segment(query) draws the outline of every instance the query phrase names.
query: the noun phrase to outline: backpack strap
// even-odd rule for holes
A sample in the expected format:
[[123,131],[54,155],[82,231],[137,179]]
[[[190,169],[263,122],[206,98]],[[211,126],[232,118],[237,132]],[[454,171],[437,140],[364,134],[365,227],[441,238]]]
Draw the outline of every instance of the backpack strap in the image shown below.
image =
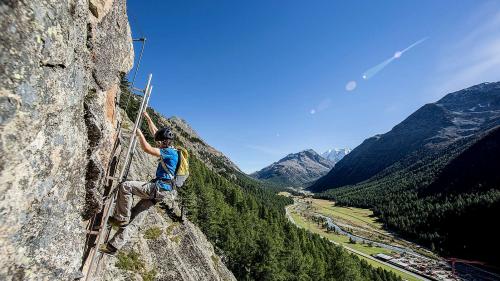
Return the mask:
[[177,151],[178,156],[178,160],[176,166],[175,173],[177,176],[178,171],[180,167],[181,161],[181,157],[182,155],[180,149],[176,149]]
[[[164,161],[162,155],[161,157],[161,152],[160,154],[160,163],[162,166],[162,167],[165,171],[171,178],[172,181],[174,181],[175,177],[170,171]],[[181,161],[178,161],[175,172],[177,173],[177,172],[179,166],[179,162]],[[176,150],[178,151],[177,148]],[[179,155],[179,152],[178,153]]]

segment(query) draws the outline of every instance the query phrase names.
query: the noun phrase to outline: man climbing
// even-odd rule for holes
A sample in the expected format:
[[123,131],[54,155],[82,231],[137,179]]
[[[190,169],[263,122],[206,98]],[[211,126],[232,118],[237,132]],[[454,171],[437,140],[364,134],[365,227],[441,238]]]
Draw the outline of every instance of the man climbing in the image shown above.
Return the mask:
[[[170,128],[166,127],[159,130],[157,128],[148,114],[144,111],[144,115],[150,131],[160,148],[153,147],[148,143],[140,130],[137,130],[137,136],[141,147],[143,151],[160,159],[156,172],[156,178],[150,182],[132,181],[126,181],[119,185],[114,214],[108,221],[111,225],[120,227],[112,239],[107,243],[101,246],[100,250],[105,253],[113,255],[122,248],[130,237],[131,233],[136,232],[147,214],[147,210],[172,192],[173,192],[173,180],[179,158],[178,151],[173,147],[174,135]],[[138,196],[140,200],[132,209],[133,195]]]

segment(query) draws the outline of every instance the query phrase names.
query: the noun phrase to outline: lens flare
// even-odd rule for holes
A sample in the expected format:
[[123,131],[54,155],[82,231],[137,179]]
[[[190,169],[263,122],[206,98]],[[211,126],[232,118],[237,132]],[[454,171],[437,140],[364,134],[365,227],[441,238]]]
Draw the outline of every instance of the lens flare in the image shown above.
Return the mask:
[[416,46],[422,43],[428,39],[428,36],[417,41],[401,51],[399,51],[395,52],[393,56],[384,61],[377,65],[369,69],[363,73],[362,77],[365,81],[369,79],[375,75],[396,59],[400,59],[403,54],[411,49]]
[[356,81],[350,81],[346,84],[345,89],[348,91],[353,91],[357,86],[357,85]]

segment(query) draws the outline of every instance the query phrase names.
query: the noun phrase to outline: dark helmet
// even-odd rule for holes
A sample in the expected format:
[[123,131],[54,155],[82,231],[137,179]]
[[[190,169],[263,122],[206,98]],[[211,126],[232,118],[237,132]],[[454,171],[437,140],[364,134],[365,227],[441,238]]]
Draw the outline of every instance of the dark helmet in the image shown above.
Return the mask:
[[154,140],[157,141],[162,142],[166,140],[172,140],[176,137],[175,136],[171,129],[167,127],[163,127],[165,128],[160,129],[155,133]]

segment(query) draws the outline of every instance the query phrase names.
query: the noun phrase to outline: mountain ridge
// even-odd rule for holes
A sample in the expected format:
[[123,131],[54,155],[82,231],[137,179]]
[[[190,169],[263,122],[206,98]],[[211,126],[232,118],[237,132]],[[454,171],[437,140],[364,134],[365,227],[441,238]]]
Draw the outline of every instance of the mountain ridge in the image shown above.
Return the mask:
[[282,186],[291,187],[303,187],[325,174],[332,168],[334,164],[320,155],[312,149],[308,149],[295,153],[291,153],[281,159],[258,171],[249,175],[255,178],[274,183]]
[[[395,274],[370,267],[367,263],[352,256],[343,250],[316,234],[312,234],[291,224],[285,214],[285,207],[293,202],[290,198],[278,195],[262,182],[235,171],[215,155],[208,155],[203,161],[193,149],[202,149],[189,143],[203,144],[192,137],[197,135],[182,131],[173,125],[172,129],[176,135],[176,144],[187,148],[190,153],[190,176],[185,185],[178,191],[188,219],[204,233],[200,235],[190,225],[173,227],[175,232],[170,233],[171,225],[168,218],[159,221],[158,209],[147,217],[155,224],[145,226],[146,230],[152,227],[164,228],[166,232],[160,239],[167,237],[173,240],[174,251],[178,251],[182,259],[189,253],[191,246],[183,250],[177,246],[187,245],[191,240],[202,245],[194,247],[196,255],[198,247],[205,252],[198,256],[198,265],[204,269],[198,273],[210,276],[211,269],[222,269],[217,280],[232,276],[223,269],[228,268],[238,280],[292,280],[298,271],[306,276],[312,276],[316,280],[363,280],[381,278],[392,280],[398,280]],[[148,262],[148,270],[155,267],[166,248],[148,240],[140,239],[139,245],[131,244],[128,249],[143,253],[143,260]],[[134,162],[131,168],[131,174],[147,179],[156,166],[156,161],[143,153],[137,153],[138,161]],[[157,112],[147,109],[158,127],[171,126],[172,118],[157,116]],[[169,274],[188,272],[193,268],[181,266],[170,270],[162,268],[156,272],[160,278]],[[109,270],[105,272],[105,276],[113,276],[117,268],[108,262]],[[313,261],[297,269],[296,260],[306,260]],[[215,251],[212,263],[203,257],[207,254],[211,255],[212,244]],[[142,128],[146,138],[153,142],[152,137],[143,123]],[[132,106],[126,113],[130,116],[136,116]],[[153,252],[152,259],[148,258],[147,248]],[[204,235],[211,245],[204,243]],[[187,237],[194,233],[195,237]],[[133,102],[139,104],[138,99]],[[248,249],[260,249],[256,251]]]
[[[435,104],[426,105],[396,126],[396,132],[418,130],[415,126],[407,127],[405,121],[422,120],[419,115],[432,114],[423,121],[434,121],[427,127],[425,122],[420,123],[427,135],[415,137],[417,141],[409,145],[403,142],[409,138],[397,140],[395,149],[403,148],[407,149],[406,154],[373,175],[356,183],[339,186],[324,191],[316,196],[335,200],[340,205],[371,208],[387,227],[407,238],[438,252],[442,255],[483,261],[490,265],[499,266],[498,260],[495,255],[500,250],[497,245],[490,246],[492,251],[484,251],[485,241],[489,241],[500,235],[491,223],[500,209],[500,177],[498,176],[500,151],[500,82],[477,85],[448,95]],[[370,156],[387,161],[381,153],[393,153],[389,146]],[[367,149],[367,143],[375,142],[388,136],[381,135],[365,140],[363,149]],[[355,148],[348,157],[357,156],[365,151]],[[357,164],[346,157],[347,164],[341,162],[337,165]],[[416,144],[415,148],[408,151],[408,147]],[[360,172],[355,166],[351,171]]]
[[500,82],[484,83],[451,93],[442,98],[437,102],[424,105],[390,130],[384,134],[376,135],[365,140],[349,154],[337,163],[335,167],[326,175],[309,187],[310,191],[320,192],[330,188],[359,183],[372,177],[391,165],[419,150],[423,153],[430,153],[434,150],[440,150],[457,140],[470,137],[475,134],[500,124]]

